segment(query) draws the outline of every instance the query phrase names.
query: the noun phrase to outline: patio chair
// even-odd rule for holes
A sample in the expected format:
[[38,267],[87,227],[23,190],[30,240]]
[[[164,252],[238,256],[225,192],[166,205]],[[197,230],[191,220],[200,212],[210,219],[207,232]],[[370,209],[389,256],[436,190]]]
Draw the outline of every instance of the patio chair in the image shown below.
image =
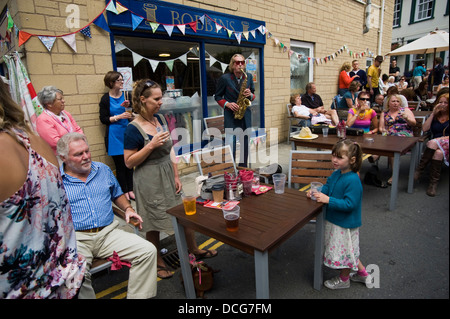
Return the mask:
[[287,142],[289,145],[289,140],[292,132],[296,132],[300,130],[301,128],[302,127],[311,125],[310,120],[296,118],[296,117],[292,115],[292,105],[289,103],[287,103],[287,110],[289,126],[288,131],[287,138]]
[[324,185],[328,177],[333,173],[334,169],[331,160],[331,150],[291,150],[290,153],[288,187],[292,189],[292,184],[301,184],[306,185],[312,182],[320,182]]

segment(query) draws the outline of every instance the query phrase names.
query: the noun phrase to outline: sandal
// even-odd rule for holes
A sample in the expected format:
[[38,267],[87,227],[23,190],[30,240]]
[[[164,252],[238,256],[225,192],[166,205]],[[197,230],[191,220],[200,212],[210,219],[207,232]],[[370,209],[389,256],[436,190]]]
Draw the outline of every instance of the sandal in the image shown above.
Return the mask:
[[[173,274],[167,267],[163,266],[157,266],[157,277],[163,279],[167,279],[172,277],[173,275]],[[169,273],[170,273],[170,275],[164,276],[160,275],[159,272],[160,271],[165,271]]]
[[387,180],[387,185],[392,186],[392,176],[391,178],[389,178],[388,182]]
[[199,260],[203,258],[211,258],[217,256],[218,252],[216,251],[214,251],[206,249],[205,250],[203,253],[194,253],[196,260]]

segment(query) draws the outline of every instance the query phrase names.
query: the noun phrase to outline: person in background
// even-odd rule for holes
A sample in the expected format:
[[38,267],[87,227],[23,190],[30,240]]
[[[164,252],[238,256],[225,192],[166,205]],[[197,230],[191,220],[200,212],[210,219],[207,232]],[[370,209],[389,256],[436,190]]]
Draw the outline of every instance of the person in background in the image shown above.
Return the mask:
[[403,90],[407,88],[408,87],[408,83],[406,82],[406,78],[403,76],[401,76],[401,77],[397,84],[396,85],[397,87],[399,92],[401,93],[402,91]]
[[375,101],[372,104],[371,106],[373,110],[377,112],[381,112],[383,110],[384,96],[383,94],[379,94],[375,97]]
[[327,119],[332,119],[333,125],[337,125],[339,122],[339,120],[336,109],[327,110],[325,109],[320,95],[316,94],[316,86],[314,82],[309,82],[305,88],[306,92],[301,98],[303,104],[314,111],[315,113],[319,113],[324,114]]
[[351,78],[352,77],[355,75],[357,75],[360,77],[355,78],[355,81],[359,81],[361,85],[361,88],[365,88],[367,83],[367,75],[365,71],[361,69],[359,69],[359,61],[357,60],[353,60],[352,63],[352,69],[349,74]]
[[437,91],[439,91],[443,88],[447,87],[448,89],[449,85],[449,77],[448,75],[444,75],[442,82],[438,87]]
[[45,140],[34,134],[26,123],[23,109],[13,101],[5,84],[0,79],[0,148],[5,156],[0,156],[0,266],[0,298],[11,299],[71,299],[76,298],[84,277],[86,262],[84,257],[77,250],[75,233],[69,204],[58,167],[58,162],[53,151]]
[[358,93],[361,87],[360,82],[356,81],[352,81],[347,92],[343,95],[345,102],[345,108],[351,109],[352,108],[356,107],[357,103],[357,99]]
[[[81,254],[87,258],[87,270],[91,269],[93,258],[105,259],[112,256],[116,252],[120,258],[131,263],[128,282],[127,298],[133,299],[153,298],[157,293],[156,263],[156,248],[149,242],[135,234],[121,229],[118,221],[114,219],[112,202],[124,212],[127,223],[133,217],[142,223],[142,219],[134,210],[129,201],[124,195],[111,169],[105,164],[92,161],[89,147],[86,136],[76,133],[70,133],[63,136],[58,142],[57,151],[63,163],[60,169],[63,181],[71,207],[71,212],[75,229],[78,249]],[[96,299],[95,293],[91,283],[91,274],[87,272],[79,294],[79,299]]]
[[355,74],[357,75],[350,76],[349,73],[351,70],[351,66],[349,62],[344,62],[342,66],[341,67],[339,77],[339,87],[338,94],[342,96],[348,91],[349,86],[353,80],[359,77],[359,75]]
[[387,94],[387,89],[389,88],[388,84],[389,76],[387,74],[383,74],[381,78],[380,80],[379,78],[379,88],[380,94],[384,95]]
[[[335,170],[324,185],[321,192],[313,193],[318,202],[326,205],[324,232],[324,240],[325,244],[323,260],[326,267],[341,270],[339,275],[324,282],[325,286],[330,289],[344,289],[350,287],[350,281],[365,283],[366,287],[371,288],[373,278],[367,272],[360,259],[360,244],[359,236],[362,223],[361,212],[363,188],[358,174],[361,167],[363,154],[359,144],[349,139],[344,139],[335,144],[332,150],[332,160]],[[311,198],[311,189],[307,193],[307,197]],[[350,275],[351,270],[356,271]]]
[[[376,134],[378,131],[378,121],[376,112],[370,108],[370,96],[368,92],[363,91],[358,94],[357,102],[355,107],[351,108],[348,113],[348,117],[346,123],[348,127],[358,128],[363,129],[365,134]],[[371,126],[374,128],[371,130]]]
[[[247,87],[243,92],[243,96],[252,101],[256,98],[255,93],[255,88],[252,74],[245,71],[245,58],[240,54],[234,54],[230,60],[229,67],[230,72],[223,75],[219,78],[215,95],[215,100],[224,110],[225,143],[231,146],[235,160],[236,158],[236,142],[238,135],[241,143],[241,151],[237,165],[243,167],[248,167],[249,145],[249,136],[245,131],[251,127],[251,106],[247,108],[242,119],[234,119],[235,114],[239,109],[239,105],[236,103],[240,94],[241,86],[246,75],[247,79]],[[240,128],[244,133],[241,134],[233,133],[234,130]]]
[[83,131],[69,112],[65,110],[65,100],[63,95],[63,91],[53,86],[45,86],[37,95],[38,99],[44,109],[43,113],[40,114],[36,122],[36,129],[38,133],[50,146],[56,155],[56,146],[59,139],[65,134],[72,132],[77,132],[83,134]]
[[381,71],[380,67],[383,61],[383,57],[379,55],[374,59],[374,60],[372,65],[369,68],[367,74],[367,78],[368,84],[367,82],[366,88],[369,92],[371,96],[371,102],[373,102],[376,95],[379,94],[379,79],[381,72]]
[[131,107],[131,103],[128,97],[125,97],[125,93],[123,90],[123,84],[124,82],[122,74],[116,71],[109,71],[104,77],[104,83],[110,90],[102,96],[99,105],[100,121],[106,125],[105,138],[105,144],[108,155],[112,157],[116,168],[116,175],[122,190],[127,198],[134,200],[135,196],[133,190],[133,170],[126,167],[124,160],[124,136],[125,130],[132,116],[132,112],[125,109]]
[[[167,124],[163,116],[158,113],[162,105],[162,91],[160,85],[148,79],[143,79],[135,82],[132,95],[134,109],[138,115],[127,127],[124,139],[124,156],[126,167],[135,169],[133,180],[136,197],[136,206],[144,221],[142,230],[145,234],[147,240],[153,243],[157,249],[157,276],[163,280],[173,276],[172,272],[168,269],[160,253],[160,231],[172,236],[174,232],[170,215],[166,213],[168,209],[181,204],[181,195],[182,185],[178,173],[177,163],[172,141],[170,137],[170,132],[164,131],[163,126]],[[214,257],[218,254],[216,250],[199,249],[195,239],[195,231],[186,228],[186,240],[190,252],[195,255],[196,259]]]
[[291,96],[290,101],[292,107],[291,112],[293,116],[300,119],[299,124],[301,123],[303,127],[304,126],[310,126],[311,124],[310,120],[314,112],[314,111],[310,109],[304,105],[302,105],[301,98],[300,94],[296,94]]
[[435,64],[434,68],[430,71],[430,73],[428,77],[428,84],[429,98],[431,98],[433,94],[433,86],[437,86],[441,84],[442,82],[443,77],[444,73],[444,68],[442,64],[442,58],[436,56],[435,60]]
[[440,177],[442,162],[444,162],[446,166],[449,166],[449,93],[444,93],[439,98],[434,108],[432,113],[425,122],[422,127],[423,131],[431,131],[433,139],[429,140],[423,153],[419,164],[415,172],[414,178],[417,182],[426,167],[431,161],[429,184],[426,192],[428,196],[436,196],[437,187]]
[[[408,104],[403,101],[398,94],[392,94],[387,96],[387,109],[382,112],[380,116],[380,120],[379,129],[384,134],[392,136],[396,136],[413,137],[413,128],[416,124],[416,120],[414,115],[410,109],[408,108]],[[392,177],[390,177],[387,183],[390,185],[392,184]],[[391,156],[389,159],[391,168],[393,163]]]
[[425,64],[420,65],[419,63],[413,70],[413,75],[412,73],[414,84],[414,88],[417,89],[422,81],[423,81],[423,77],[426,75],[426,71]]
[[400,78],[400,69],[397,65],[397,60],[393,59],[395,60],[392,60],[390,65],[389,72],[389,76],[394,76],[395,80],[395,82],[398,82]]

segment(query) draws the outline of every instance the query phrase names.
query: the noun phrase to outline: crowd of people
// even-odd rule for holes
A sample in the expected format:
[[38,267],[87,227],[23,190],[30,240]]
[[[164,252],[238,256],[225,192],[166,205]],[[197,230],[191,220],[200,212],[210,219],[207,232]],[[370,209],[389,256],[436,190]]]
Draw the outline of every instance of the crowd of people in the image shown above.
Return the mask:
[[[426,70],[423,65],[419,65],[415,68],[414,76],[409,84],[401,73],[396,60],[391,61],[388,74],[381,75],[381,65],[384,61],[382,56],[376,56],[373,63],[368,69],[367,73],[359,68],[359,64],[357,60],[352,61],[352,70],[349,62],[345,62],[340,69],[337,101],[331,109],[324,108],[322,98],[316,93],[316,84],[308,83],[305,88],[306,93],[301,96],[299,94],[291,96],[292,115],[300,119],[299,126],[310,126],[318,123],[336,125],[340,122],[337,110],[344,110],[348,113],[345,119],[346,126],[364,130],[364,134],[378,134],[409,137],[414,135],[414,129],[417,124],[414,114],[408,105],[408,101],[417,101],[422,109],[432,109],[431,115],[423,124],[422,128],[423,132],[429,132],[431,136],[421,162],[416,173],[416,181],[427,164],[431,163],[430,184],[427,191],[428,196],[436,196],[436,190],[440,175],[441,164],[445,163],[448,167],[448,138],[449,112],[448,103],[449,81],[448,68],[442,66],[442,60],[439,56],[435,59],[436,65],[433,70]],[[438,84],[436,97],[430,95],[430,89]],[[375,163],[379,157],[371,156],[368,161]],[[386,184],[391,185],[393,178],[389,178]]]

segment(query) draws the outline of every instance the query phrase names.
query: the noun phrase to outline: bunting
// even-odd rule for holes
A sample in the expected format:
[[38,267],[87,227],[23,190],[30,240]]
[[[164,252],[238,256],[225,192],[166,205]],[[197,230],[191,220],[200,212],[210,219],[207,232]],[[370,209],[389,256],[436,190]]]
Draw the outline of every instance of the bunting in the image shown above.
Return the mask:
[[[275,46],[279,47],[282,53],[288,53],[289,58],[305,59],[309,62],[316,63],[317,65],[334,61],[337,56],[345,52],[352,58],[372,57],[376,54],[368,49],[358,52],[348,49],[345,44],[339,49],[325,56],[321,57],[304,56],[297,53],[281,41],[275,36],[263,25],[261,25],[252,30],[237,31],[229,29],[217,22],[206,14],[200,16],[197,20],[182,24],[166,24],[149,20],[137,14],[126,7],[118,1],[110,0],[102,11],[92,21],[82,28],[74,32],[66,34],[54,36],[33,34],[20,30],[16,27],[12,18],[7,10],[8,25],[7,26],[9,32],[15,26],[18,39],[18,46],[20,47],[32,37],[38,37],[50,53],[58,36],[62,38],[71,48],[76,53],[76,45],[75,34],[79,32],[86,38],[92,38],[90,27],[93,24],[109,33],[111,32],[104,15],[105,10],[118,15],[124,12],[130,12],[132,29],[134,31],[138,28],[144,20],[150,25],[153,33],[157,32],[161,24],[165,32],[171,37],[174,31],[178,30],[181,34],[185,35],[187,25],[193,32],[197,32],[197,27],[198,23],[205,24],[205,19],[208,19],[215,27],[216,34],[223,31],[227,34],[229,39],[234,39],[240,45],[243,40],[249,41],[251,35],[255,40],[257,36],[257,31],[268,39],[272,39]],[[2,45],[9,40],[9,33],[5,37],[1,37]],[[166,65],[171,69],[174,64],[166,61]],[[155,69],[159,62],[154,62],[150,65]],[[221,63],[222,70],[226,70],[226,66]],[[184,61],[184,56],[177,58]],[[137,64],[138,56],[133,62]]]

